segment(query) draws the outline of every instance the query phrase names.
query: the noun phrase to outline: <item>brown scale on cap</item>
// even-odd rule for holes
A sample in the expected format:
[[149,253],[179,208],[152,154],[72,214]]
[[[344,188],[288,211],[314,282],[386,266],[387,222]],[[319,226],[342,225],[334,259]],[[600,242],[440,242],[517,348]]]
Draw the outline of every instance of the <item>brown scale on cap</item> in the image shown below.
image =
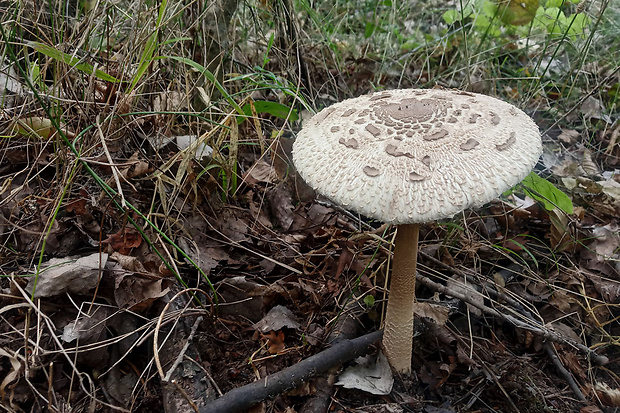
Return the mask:
[[359,148],[359,144],[357,140],[353,138],[347,139],[344,138],[340,138],[339,141],[340,144],[342,144],[347,147],[352,149],[356,149]]
[[496,145],[496,149],[499,151],[504,151],[510,148],[516,141],[516,136],[515,132],[511,132],[509,138],[504,143]]
[[476,148],[479,144],[480,143],[476,140],[472,138],[470,138],[464,143],[460,145],[460,148],[464,151],[470,151]]
[[364,128],[374,136],[376,137],[381,135],[382,130],[373,124],[369,124]]
[[380,170],[376,168],[369,166],[365,166],[363,169],[364,173],[370,177],[375,177],[379,175],[380,175]]

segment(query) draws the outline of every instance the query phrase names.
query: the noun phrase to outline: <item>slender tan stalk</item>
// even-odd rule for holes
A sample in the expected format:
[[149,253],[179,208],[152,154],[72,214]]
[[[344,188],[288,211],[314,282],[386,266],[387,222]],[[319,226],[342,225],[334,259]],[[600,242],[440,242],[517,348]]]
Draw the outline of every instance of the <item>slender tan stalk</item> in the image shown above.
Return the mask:
[[395,241],[394,256],[383,340],[384,350],[390,364],[397,372],[408,375],[411,371],[411,358],[412,354],[414,318],[413,309],[415,298],[415,277],[417,262],[419,224],[407,224],[398,226]]

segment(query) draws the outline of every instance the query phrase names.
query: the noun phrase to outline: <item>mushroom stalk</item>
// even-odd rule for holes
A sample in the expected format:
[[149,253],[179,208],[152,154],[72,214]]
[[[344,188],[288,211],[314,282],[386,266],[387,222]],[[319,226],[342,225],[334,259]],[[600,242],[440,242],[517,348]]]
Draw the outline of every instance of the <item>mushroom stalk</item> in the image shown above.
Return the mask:
[[415,278],[417,262],[419,227],[419,223],[398,225],[396,233],[393,264],[383,339],[384,350],[390,364],[397,372],[408,375],[411,371],[411,363],[413,340],[414,314],[413,310],[415,299]]

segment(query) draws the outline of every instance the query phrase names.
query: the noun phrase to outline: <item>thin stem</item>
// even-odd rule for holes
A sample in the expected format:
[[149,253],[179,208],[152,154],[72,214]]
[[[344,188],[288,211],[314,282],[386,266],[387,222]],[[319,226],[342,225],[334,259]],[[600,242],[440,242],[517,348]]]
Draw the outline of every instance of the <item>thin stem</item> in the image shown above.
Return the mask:
[[384,350],[390,364],[399,373],[407,374],[411,373],[411,358],[412,354],[414,317],[413,310],[415,299],[415,279],[417,260],[419,229],[419,224],[407,224],[398,226],[395,240],[394,257],[390,288],[383,340]]

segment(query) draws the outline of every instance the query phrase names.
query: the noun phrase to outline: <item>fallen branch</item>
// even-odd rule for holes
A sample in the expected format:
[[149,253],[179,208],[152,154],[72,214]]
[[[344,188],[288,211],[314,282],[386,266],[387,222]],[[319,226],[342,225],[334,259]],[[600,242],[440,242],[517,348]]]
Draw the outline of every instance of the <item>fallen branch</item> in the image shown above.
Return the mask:
[[578,400],[585,402],[586,398],[579,387],[579,386],[572,375],[563,365],[557,354],[555,349],[551,343],[548,342],[544,344],[544,348],[553,363],[554,364],[559,375],[566,381]]
[[[301,413],[322,413],[327,412],[332,399],[333,389],[340,366],[334,366],[314,380],[315,394],[305,402],[299,411]],[[359,318],[365,310],[357,301],[350,300],[334,325],[333,324],[327,337],[326,342],[333,345],[342,340],[350,340],[357,336],[358,328],[360,323]]]
[[511,323],[515,326],[529,331],[544,338],[548,341],[566,344],[578,349],[585,354],[597,365],[603,365],[607,364],[609,360],[606,356],[600,355],[588,347],[556,332],[533,320],[529,323],[518,319],[510,315],[502,313],[479,302],[464,294],[454,291],[443,285],[437,283],[418,273],[416,276],[416,280],[435,291],[451,296],[477,308],[485,313],[505,320]]
[[200,413],[230,413],[241,412],[262,401],[298,387],[308,380],[324,372],[333,367],[344,363],[368,352],[371,345],[381,339],[383,331],[377,331],[352,340],[344,340],[339,342],[332,347],[279,372],[268,376],[263,379],[232,390],[200,409]]

